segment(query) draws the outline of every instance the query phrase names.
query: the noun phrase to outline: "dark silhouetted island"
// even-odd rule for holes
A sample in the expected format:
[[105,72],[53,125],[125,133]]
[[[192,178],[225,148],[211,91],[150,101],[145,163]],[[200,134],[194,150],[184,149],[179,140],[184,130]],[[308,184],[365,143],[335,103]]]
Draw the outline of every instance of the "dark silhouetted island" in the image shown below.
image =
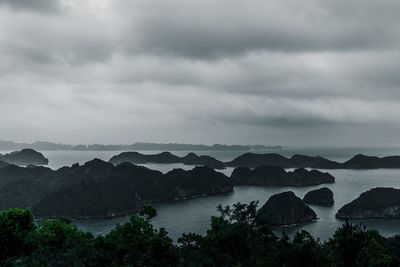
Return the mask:
[[7,163],[21,166],[34,165],[46,165],[50,162],[49,161],[48,159],[44,157],[44,155],[32,149],[24,149],[20,151],[17,151],[2,155],[0,153],[0,161],[6,162]]
[[331,206],[334,204],[334,200],[333,193],[329,188],[325,187],[319,189],[313,190],[309,192],[304,196],[303,201],[307,204],[317,205],[322,206]]
[[400,168],[400,156],[377,157],[373,156],[367,156],[360,154],[355,156],[351,159],[342,164],[342,168],[347,169],[370,169],[391,168]]
[[124,152],[111,158],[110,162],[117,164],[124,162],[129,162],[137,164],[152,163],[179,163],[189,165],[197,165],[206,166],[217,169],[222,169],[228,167],[242,167],[255,168],[263,165],[268,166],[275,166],[283,168],[301,168],[324,169],[366,169],[389,168],[400,168],[400,156],[377,157],[361,155],[357,155],[343,163],[338,162],[327,159],[320,156],[309,156],[296,154],[289,158],[276,153],[261,154],[251,153],[245,153],[228,162],[223,162],[212,157],[203,155],[199,156],[194,153],[190,153],[184,157],[180,157],[168,152],[150,155],[142,154],[138,152]]
[[264,154],[246,153],[237,157],[231,161],[224,164],[228,167],[247,167],[254,168],[261,165],[276,166],[287,168],[303,168],[326,169],[367,169],[390,168],[400,168],[400,156],[377,157],[361,155],[361,154],[355,156],[351,159],[343,163],[336,162],[319,156],[314,157],[302,155],[295,155],[289,158],[283,156],[275,153]]
[[4,168],[4,167],[9,165],[10,164],[4,161],[1,161],[0,159],[0,168]]
[[232,192],[233,186],[230,178],[208,167],[197,167],[188,171],[177,169],[166,174],[129,163],[124,163],[117,166],[97,159],[82,165],[76,164],[70,167],[64,167],[57,170],[36,166],[20,167],[13,165],[9,165],[0,169],[0,210],[17,207],[26,208],[32,208],[35,214],[45,217],[64,216],[74,218],[92,218],[111,217],[129,214],[141,207],[142,203]]
[[301,223],[310,222],[317,219],[316,213],[309,207],[298,197],[292,192],[288,191],[271,196],[258,212],[257,217],[257,221],[260,223],[268,223],[276,226],[297,224]]
[[290,158],[285,157],[279,154],[274,153],[264,154],[246,153],[228,162],[226,162],[226,166],[231,167],[248,167],[253,168],[261,165],[276,166],[287,168],[309,168],[332,169],[337,168],[341,165],[336,162],[317,156],[318,157],[313,157],[301,155],[295,155]]
[[170,164],[175,163],[183,163],[181,158],[169,152],[164,152],[157,154],[145,155],[147,154],[142,154],[138,152],[124,152],[120,154],[112,157],[109,161],[113,164],[117,165],[126,162],[137,164],[154,163]]
[[260,166],[252,170],[246,167],[239,167],[235,169],[232,173],[231,178],[235,185],[250,185],[273,186],[304,186],[317,185],[325,183],[334,183],[335,179],[332,175],[315,170],[309,171],[303,168],[297,169],[291,172],[287,172],[284,168],[280,167],[272,166]]
[[136,164],[155,163],[168,164],[177,163],[181,163],[187,165],[192,165],[205,166],[216,169],[224,169],[225,166],[223,162],[209,156],[199,156],[194,153],[190,153],[184,157],[180,157],[173,154],[169,152],[164,152],[157,154],[147,155],[136,152],[124,152],[116,156],[114,156],[108,161],[115,165],[125,162],[128,162]]
[[210,156],[204,155],[202,155],[198,156],[197,154],[193,153],[189,153],[189,154],[182,158],[183,159],[182,161],[184,165],[192,165],[207,166],[216,169],[223,169],[225,168],[225,164],[223,162],[216,159]]
[[400,218],[400,189],[388,188],[375,188],[361,194],[359,197],[348,204],[345,205],[337,212],[336,217],[340,219],[389,219]]

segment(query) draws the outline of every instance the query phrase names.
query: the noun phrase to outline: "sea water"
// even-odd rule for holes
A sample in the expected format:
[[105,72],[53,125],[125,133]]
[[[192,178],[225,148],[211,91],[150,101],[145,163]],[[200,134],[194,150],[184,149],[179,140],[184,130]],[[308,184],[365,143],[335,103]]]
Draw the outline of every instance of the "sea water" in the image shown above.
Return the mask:
[[[220,195],[194,198],[184,200],[163,202],[154,204],[158,214],[153,220],[153,224],[157,227],[163,227],[168,231],[170,236],[175,240],[180,237],[182,233],[192,232],[202,234],[206,232],[210,224],[210,217],[217,214],[216,208],[219,204],[226,205],[231,205],[237,202],[248,203],[255,200],[259,202],[260,207],[274,194],[291,190],[301,199],[308,191],[326,186],[332,190],[334,194],[335,203],[333,207],[327,207],[311,206],[318,216],[318,221],[305,224],[281,228],[276,230],[292,234],[302,229],[306,230],[323,241],[328,238],[344,222],[335,218],[337,210],[357,197],[363,192],[375,187],[389,187],[400,188],[400,169],[379,169],[377,170],[323,170],[331,173],[336,179],[336,183],[306,187],[280,187],[236,186],[233,193]],[[319,155],[334,160],[342,162],[359,153],[379,156],[400,155],[400,149],[354,148],[289,148],[280,150],[258,151],[254,153],[278,153],[289,157],[295,154],[303,154],[313,156]],[[50,162],[49,166],[54,169],[78,163],[82,164],[87,161],[96,158],[107,160],[121,151],[43,151],[44,155],[49,158]],[[111,230],[116,224],[126,222],[128,217],[110,219],[94,220],[80,220],[74,221],[77,226],[83,230],[91,231],[95,234],[104,234]],[[365,220],[356,223],[363,223],[368,229],[376,229],[386,236],[400,234],[400,220]],[[247,151],[192,151],[200,155],[209,155],[224,161],[228,161]],[[191,169],[192,167],[179,164],[144,164],[144,166],[166,172],[175,168]],[[170,151],[173,153],[182,156],[188,153],[184,151]],[[140,151],[145,154],[153,154],[161,151]],[[228,175],[232,172],[232,168],[226,168],[223,172]]]

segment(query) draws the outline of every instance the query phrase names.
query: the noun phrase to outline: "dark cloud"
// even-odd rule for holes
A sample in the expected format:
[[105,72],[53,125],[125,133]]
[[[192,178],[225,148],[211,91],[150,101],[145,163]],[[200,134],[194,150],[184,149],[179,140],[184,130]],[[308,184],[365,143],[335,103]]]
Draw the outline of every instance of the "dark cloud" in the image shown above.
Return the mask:
[[0,1],[0,121],[0,139],[14,139],[22,141],[49,140],[72,142],[126,143],[139,140],[161,142],[228,143],[339,144],[367,145],[380,133],[384,139],[381,143],[389,144],[400,131],[399,122],[400,98],[398,70],[400,66],[400,18],[397,13],[400,8],[398,1],[351,0],[347,1],[310,0],[268,1],[255,0],[250,4],[244,1],[134,0],[122,0],[4,1]]
[[[400,31],[398,15],[393,11],[399,9],[400,5],[394,1],[387,1],[383,4],[372,1],[348,1],[344,4],[334,4],[329,1],[279,1],[275,0],[265,1],[254,1],[250,4],[242,1],[216,1],[209,0],[193,3],[192,1],[176,0],[168,1],[157,0],[153,1],[124,1],[125,5],[132,6],[126,13],[133,12],[132,19],[127,21],[126,27],[131,34],[132,38],[131,42],[126,43],[127,49],[138,50],[144,53],[166,54],[194,58],[220,58],[260,50],[291,52],[350,51],[370,49],[377,50],[397,47]],[[374,14],[371,19],[370,13]]]
[[61,5],[59,0],[0,0],[0,5],[6,6],[13,9],[17,11],[26,11],[39,12],[50,13],[59,12],[61,9]]

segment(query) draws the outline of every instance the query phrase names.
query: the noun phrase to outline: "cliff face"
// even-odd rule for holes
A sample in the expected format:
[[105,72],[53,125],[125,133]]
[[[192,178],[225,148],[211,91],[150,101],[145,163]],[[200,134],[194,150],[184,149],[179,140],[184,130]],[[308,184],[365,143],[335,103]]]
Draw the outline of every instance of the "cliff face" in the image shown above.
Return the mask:
[[57,189],[67,183],[72,182],[66,176],[65,179],[60,179],[59,173],[48,168],[44,167],[31,166],[27,167],[19,167],[15,165],[8,165],[3,168],[0,168],[0,210],[16,207],[27,208],[32,208],[34,204],[35,204],[49,192]]
[[176,169],[169,172],[165,175],[165,179],[163,180],[164,186],[170,192],[173,194],[168,198],[184,198],[192,196],[201,195],[209,195],[232,192],[233,190],[233,184],[231,180],[223,174],[215,171],[211,168],[207,167],[195,167],[194,169],[187,171],[180,169]]
[[261,165],[278,166],[284,168],[309,168],[332,169],[339,168],[340,164],[336,162],[329,160],[319,156],[315,157],[308,156],[302,155],[295,155],[290,158],[285,157],[276,153],[264,154],[246,153],[226,163],[226,166],[232,167],[236,167],[240,166],[249,167],[253,168]]
[[302,155],[295,155],[290,158],[291,165],[296,168],[302,167],[303,168],[311,168],[330,169],[335,169],[340,168],[340,163],[318,156],[314,157]]
[[285,168],[291,168],[292,166],[289,159],[281,155],[275,153],[265,154],[246,153],[240,156],[239,156],[231,161],[226,163],[226,166],[231,167],[249,167],[253,168],[261,165],[276,166],[282,167]]
[[[0,160],[0,168],[3,168],[9,165],[7,162],[3,161]],[[1,159],[1,155],[0,157]]]
[[205,166],[216,169],[223,169],[225,168],[225,164],[223,162],[216,159],[212,157],[204,155],[198,156],[197,154],[193,153],[189,153],[189,154],[182,158],[181,159],[182,163],[186,165],[196,165]]
[[[232,192],[233,186],[229,178],[207,167],[197,167],[189,171],[177,169],[166,174],[143,167],[127,163],[116,166],[99,160],[93,160],[81,166],[75,165],[70,168],[66,167],[56,171],[51,171],[42,177],[36,177],[37,183],[47,189],[39,196],[36,191],[24,192],[23,197],[25,206],[32,207],[35,214],[39,216],[51,217],[56,216],[65,216],[77,218],[92,218],[117,216],[131,213],[141,207],[145,201],[157,201],[202,195],[216,194]],[[19,204],[22,193],[13,197],[8,194],[7,196],[14,200],[14,204]],[[21,181],[22,188],[27,188],[27,183]],[[12,184],[19,190],[20,185]],[[39,199],[34,202],[34,197]],[[0,188],[0,199],[2,197]]]
[[358,198],[347,204],[340,209],[336,215],[337,218],[344,219],[348,218],[353,219],[385,219],[400,218],[400,190],[392,188],[375,188],[361,194]]
[[400,156],[396,156],[382,157],[383,158],[372,156],[367,156],[360,154],[355,156],[351,159],[350,160],[343,163],[343,168],[350,169],[367,169],[388,168],[400,168]]
[[179,163],[180,159],[181,158],[169,152],[163,152],[158,154],[148,155],[143,154],[136,152],[124,152],[120,154],[112,157],[109,161],[110,162],[116,165],[126,162],[137,164],[150,163],[162,163],[166,164],[171,163]]
[[183,157],[179,157],[169,152],[164,152],[157,154],[150,155],[146,155],[136,152],[124,152],[120,154],[112,157],[109,161],[115,165],[122,164],[120,163],[127,162],[136,164],[155,163],[167,164],[170,163],[179,163],[187,165],[205,166],[216,169],[225,169],[225,164],[221,161],[209,156],[199,156],[194,153],[190,153]]
[[309,171],[305,169],[297,169],[292,172],[286,172],[282,167],[266,166],[259,166],[253,170],[243,167],[236,168],[233,172],[231,176],[232,181],[237,185],[250,185],[273,186],[302,186],[317,185],[325,183],[334,183],[335,180],[333,176],[328,173],[324,173],[316,170]]
[[131,184],[128,179],[121,177],[115,177],[111,180],[107,179],[88,179],[76,184],[68,186],[49,194],[40,200],[33,208],[34,214],[41,217],[51,217],[62,216],[74,218],[100,218],[120,216],[124,215],[131,214],[143,206],[143,202],[134,185]]
[[258,212],[257,217],[257,221],[260,223],[269,223],[276,226],[282,225],[286,225],[295,224],[313,221],[317,218],[315,212],[309,207],[299,198],[293,193],[293,192],[289,191],[278,194],[272,196],[269,199]]
[[269,154],[264,154],[246,153],[226,163],[225,166],[234,167],[239,167],[241,166],[254,168],[261,165],[276,166],[287,168],[303,168],[326,169],[365,169],[388,168],[400,168],[400,156],[379,157],[362,155],[360,154],[355,156],[351,159],[343,163],[336,162],[319,156],[314,157],[303,155],[295,155],[290,158],[285,157],[281,155],[273,153]]
[[32,165],[47,165],[49,161],[48,160],[48,159],[44,157],[44,155],[34,150],[30,149],[22,149],[24,150],[12,152],[8,154],[2,155],[0,155],[0,161],[2,161],[11,164],[23,166]]
[[203,155],[199,156],[194,153],[190,153],[182,158],[168,152],[164,152],[159,154],[147,155],[141,154],[137,152],[124,152],[111,158],[110,162],[116,165],[124,162],[128,162],[136,164],[149,163],[180,163],[188,165],[207,166],[216,169],[222,169],[226,167],[242,167],[255,168],[262,165],[269,166],[277,166],[283,168],[302,168],[325,169],[365,169],[388,168],[400,168],[400,156],[381,157],[376,157],[361,155],[356,155],[351,159],[343,163],[336,162],[319,156],[293,155],[289,158],[276,153],[262,154],[250,153],[246,153],[237,157],[231,161],[227,162],[220,161],[212,157]]
[[316,190],[313,190],[309,192],[304,196],[303,201],[308,204],[311,204],[323,206],[332,206],[334,203],[333,192],[328,188],[324,187]]

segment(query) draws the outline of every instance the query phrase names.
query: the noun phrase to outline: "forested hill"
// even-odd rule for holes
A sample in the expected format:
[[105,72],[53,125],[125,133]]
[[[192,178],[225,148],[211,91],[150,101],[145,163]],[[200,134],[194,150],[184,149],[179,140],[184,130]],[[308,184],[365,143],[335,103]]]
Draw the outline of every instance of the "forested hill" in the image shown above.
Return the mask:
[[231,207],[218,207],[220,215],[211,218],[210,226],[205,236],[191,233],[185,234],[174,244],[164,229],[154,229],[150,220],[157,212],[150,207],[146,207],[137,214],[133,215],[127,223],[118,226],[106,235],[94,236],[79,230],[67,219],[35,220],[29,210],[13,209],[0,213],[0,234],[2,242],[0,249],[0,266],[7,266],[113,266],[173,267],[198,266],[221,266],[232,267],[236,266],[275,267],[327,267],[400,266],[400,236],[385,238],[376,231],[366,230],[363,226],[346,223],[338,228],[330,239],[323,243],[305,231],[301,231],[291,238],[276,235],[268,224],[258,224],[256,218],[256,203],[252,201],[249,205],[237,203]]

